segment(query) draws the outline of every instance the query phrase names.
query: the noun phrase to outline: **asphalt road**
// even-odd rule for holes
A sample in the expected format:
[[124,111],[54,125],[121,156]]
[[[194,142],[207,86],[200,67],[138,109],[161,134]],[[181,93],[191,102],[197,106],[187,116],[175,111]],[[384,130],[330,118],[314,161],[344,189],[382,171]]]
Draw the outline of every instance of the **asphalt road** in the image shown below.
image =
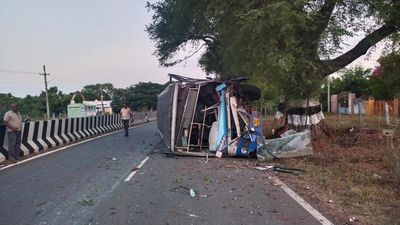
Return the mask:
[[[36,224],[60,225],[105,224],[258,224],[284,224],[315,225],[320,223],[277,186],[271,184],[268,172],[254,170],[247,159],[210,159],[206,164],[204,158],[182,157],[171,157],[163,153],[168,152],[156,131],[155,122],[146,125],[130,129],[130,137],[124,137],[122,131],[71,147],[64,150],[11,167],[0,171],[0,225]],[[134,169],[148,156],[148,161],[139,169]],[[137,171],[130,181],[124,181],[133,171]],[[190,188],[194,190],[195,196],[191,197],[189,193]]]

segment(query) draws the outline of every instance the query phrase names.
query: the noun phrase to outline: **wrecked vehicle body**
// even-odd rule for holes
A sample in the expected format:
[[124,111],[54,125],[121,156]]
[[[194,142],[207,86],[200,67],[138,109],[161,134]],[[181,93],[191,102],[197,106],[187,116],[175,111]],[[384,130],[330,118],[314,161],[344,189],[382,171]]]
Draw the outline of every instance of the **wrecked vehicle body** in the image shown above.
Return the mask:
[[199,156],[214,155],[220,157],[222,153],[239,157],[247,156],[256,151],[257,147],[254,143],[265,144],[261,134],[252,136],[255,138],[253,143],[247,143],[243,137],[249,136],[251,125],[249,110],[245,108],[249,101],[258,99],[261,92],[257,87],[241,83],[247,78],[242,78],[226,81],[206,80],[194,79],[172,74],[169,74],[171,79],[175,79],[177,82],[172,83],[158,96],[157,115],[157,122],[158,130],[164,141],[173,153],[185,155]]
[[261,161],[279,157],[292,157],[312,154],[312,149],[309,129],[299,133],[293,133],[286,137],[264,140],[262,133],[261,115],[253,114],[249,102],[260,98],[261,92],[257,87],[242,83],[248,78],[241,78],[225,81],[193,79],[169,73],[171,80],[176,79],[158,96],[157,115],[157,122],[158,130],[165,143],[172,152],[176,154],[196,156],[203,156],[214,155],[219,158],[224,154],[229,156],[240,157],[256,156]]

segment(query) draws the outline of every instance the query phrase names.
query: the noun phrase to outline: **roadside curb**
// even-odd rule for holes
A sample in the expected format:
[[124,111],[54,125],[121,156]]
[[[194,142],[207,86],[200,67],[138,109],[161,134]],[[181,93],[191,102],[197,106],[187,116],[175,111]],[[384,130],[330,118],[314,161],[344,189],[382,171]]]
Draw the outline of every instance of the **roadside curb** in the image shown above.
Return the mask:
[[[77,145],[94,140],[103,137],[116,133],[124,131],[122,130],[124,129],[120,129],[115,131],[105,133],[90,137],[91,138],[84,139],[74,142],[72,142],[62,146],[57,146],[60,148],[52,148],[47,151],[37,155],[24,159],[13,164],[10,164],[0,168],[0,171],[14,166],[19,165],[38,158],[51,154],[55,153],[59,151],[64,150]],[[150,119],[150,122],[146,122],[146,121],[138,123],[130,127],[129,129],[131,129],[143,126],[148,124],[152,124],[152,123],[157,120],[154,119]]]

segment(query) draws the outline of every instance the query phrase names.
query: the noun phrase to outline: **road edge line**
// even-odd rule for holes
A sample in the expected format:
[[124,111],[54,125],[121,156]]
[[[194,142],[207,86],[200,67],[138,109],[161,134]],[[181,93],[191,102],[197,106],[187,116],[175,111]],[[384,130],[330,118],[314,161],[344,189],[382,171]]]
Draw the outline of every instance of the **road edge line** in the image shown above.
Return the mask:
[[[87,142],[106,136],[123,131],[123,129],[122,129],[120,130],[119,130],[103,134],[95,137],[90,137],[92,138],[82,140],[76,143],[73,143],[66,146],[61,147],[57,149],[48,151],[48,152],[43,153],[36,156],[30,157],[21,161],[16,162],[16,163],[5,166],[0,168],[0,171],[28,162],[32,160],[40,158],[50,154],[52,154],[65,149]],[[149,123],[141,124],[128,128],[131,129],[147,125],[151,123],[153,122],[151,122]]]
[[136,173],[138,170],[139,169],[145,164],[150,157],[149,156],[144,159],[142,161],[136,168],[135,166],[135,170],[131,172],[128,176],[124,181],[125,182],[129,182]]
[[275,184],[280,186],[280,188],[284,191],[299,204],[308,212],[315,218],[323,225],[335,225],[331,222],[318,211],[314,208],[307,202],[301,197],[291,189],[277,177],[273,177],[272,179]]

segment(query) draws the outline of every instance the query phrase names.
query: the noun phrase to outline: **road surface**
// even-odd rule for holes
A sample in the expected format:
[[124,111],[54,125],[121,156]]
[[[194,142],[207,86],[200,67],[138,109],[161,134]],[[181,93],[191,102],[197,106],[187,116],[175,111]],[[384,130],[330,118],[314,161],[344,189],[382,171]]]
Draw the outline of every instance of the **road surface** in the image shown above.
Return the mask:
[[[188,157],[173,157],[164,153],[168,152],[156,131],[156,123],[149,124],[130,129],[130,137],[124,137],[121,131],[77,145],[0,171],[0,224],[8,225],[31,224],[37,225],[128,224],[263,224],[317,225],[322,224],[277,186],[272,184],[268,172],[255,170],[249,164],[249,159],[219,159],[211,158],[206,164],[204,158]],[[190,189],[194,190],[195,197],[190,196]],[[142,161],[142,168],[138,168]]]

